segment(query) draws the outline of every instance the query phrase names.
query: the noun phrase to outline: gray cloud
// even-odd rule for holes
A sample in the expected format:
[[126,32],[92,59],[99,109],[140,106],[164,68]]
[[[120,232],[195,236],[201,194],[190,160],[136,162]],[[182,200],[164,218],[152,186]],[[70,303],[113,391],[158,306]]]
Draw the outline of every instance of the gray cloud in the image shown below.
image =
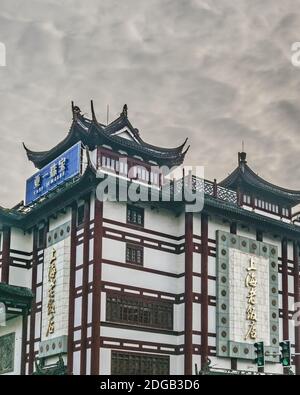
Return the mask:
[[106,104],[110,105],[111,118],[117,116],[124,103],[128,103],[130,120],[140,131],[145,141],[162,146],[174,146],[189,137],[192,147],[187,158],[187,163],[205,165],[206,178],[222,179],[236,166],[237,154],[244,139],[250,164],[260,175],[279,185],[300,189],[298,143],[300,112],[300,70],[292,66],[290,60],[290,46],[295,41],[300,41],[299,32],[300,15],[299,0],[160,0],[91,0],[84,2],[78,0],[52,1],[27,0],[25,4],[16,0],[2,0],[0,14],[0,41],[5,43],[7,48],[7,68],[0,68],[0,160],[0,204],[10,206],[23,198],[25,179],[35,171],[27,160],[21,142],[36,150],[44,150],[53,146],[66,135],[71,122],[70,101],[74,100],[84,111],[89,113],[89,99],[94,98],[99,121],[106,122]]

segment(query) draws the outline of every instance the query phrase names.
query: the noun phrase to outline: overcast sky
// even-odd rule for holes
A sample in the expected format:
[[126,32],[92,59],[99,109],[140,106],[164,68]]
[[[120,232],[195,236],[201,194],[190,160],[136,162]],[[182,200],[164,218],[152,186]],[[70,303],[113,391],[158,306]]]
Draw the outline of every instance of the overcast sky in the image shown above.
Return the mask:
[[109,103],[111,120],[119,114],[124,103],[128,104],[129,118],[145,140],[156,145],[174,147],[188,136],[191,146],[185,163],[205,166],[205,178],[222,180],[236,165],[238,152],[244,139],[250,167],[270,181],[289,188],[300,189],[300,149],[299,142],[300,120],[300,69],[291,65],[291,44],[300,40],[300,0],[63,0],[0,0],[0,41],[7,46],[7,67],[0,67],[0,206],[12,206],[23,198],[26,178],[36,171],[28,160],[22,147],[22,140],[32,150],[47,150],[64,138],[71,124],[70,103],[73,99],[85,114],[90,115],[89,101],[93,97],[99,122],[106,122],[106,105]]

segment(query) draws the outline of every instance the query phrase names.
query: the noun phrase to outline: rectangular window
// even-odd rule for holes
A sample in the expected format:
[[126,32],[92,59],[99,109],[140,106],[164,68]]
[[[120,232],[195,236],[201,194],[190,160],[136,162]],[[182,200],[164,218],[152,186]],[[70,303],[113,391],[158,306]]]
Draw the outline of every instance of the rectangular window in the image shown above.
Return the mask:
[[169,360],[169,356],[155,355],[151,355],[147,354],[126,352],[116,351],[111,351],[111,375],[170,375]]
[[282,209],[282,216],[289,218],[290,216],[289,209],[284,207]]
[[131,244],[126,244],[126,262],[129,263],[141,265],[143,265],[143,247]]
[[133,224],[141,226],[144,226],[144,209],[139,207],[131,206],[127,206],[127,223]]
[[83,224],[84,220],[84,206],[83,204],[79,206],[77,212],[77,226],[79,226]]
[[106,305],[106,319],[107,321],[123,323],[145,327],[152,327],[173,330],[173,304],[169,302],[151,300],[147,300],[138,297],[124,296],[125,295],[119,296],[115,294],[107,294]]

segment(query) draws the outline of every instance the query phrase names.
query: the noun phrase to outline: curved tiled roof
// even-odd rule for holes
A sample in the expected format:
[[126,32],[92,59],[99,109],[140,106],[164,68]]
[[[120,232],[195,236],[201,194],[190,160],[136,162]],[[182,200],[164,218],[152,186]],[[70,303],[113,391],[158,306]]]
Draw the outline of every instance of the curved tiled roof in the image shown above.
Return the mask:
[[261,191],[265,192],[286,200],[290,203],[300,203],[300,191],[288,189],[278,186],[267,181],[254,172],[247,164],[246,161],[240,161],[238,167],[223,180],[219,184],[224,187],[234,189],[236,188],[238,183],[242,182]]
[[[106,126],[97,122],[92,103],[92,120],[85,117],[80,114],[80,109],[72,104],[73,117],[73,121],[68,134],[63,140],[50,150],[46,151],[33,151],[29,149],[23,144],[27,154],[28,159],[33,162],[37,168],[41,168],[54,159],[77,142],[81,141],[92,150],[96,146],[106,142],[117,146],[118,149],[130,150],[129,154],[138,154],[145,157],[146,160],[154,160],[161,164],[172,166],[182,164],[188,148],[183,152],[187,139],[180,146],[173,148],[165,148],[154,146],[143,141],[137,129],[134,128],[128,119],[127,114],[127,110],[122,112],[118,118]],[[126,128],[134,135],[134,140],[128,140],[114,134],[122,129]]]

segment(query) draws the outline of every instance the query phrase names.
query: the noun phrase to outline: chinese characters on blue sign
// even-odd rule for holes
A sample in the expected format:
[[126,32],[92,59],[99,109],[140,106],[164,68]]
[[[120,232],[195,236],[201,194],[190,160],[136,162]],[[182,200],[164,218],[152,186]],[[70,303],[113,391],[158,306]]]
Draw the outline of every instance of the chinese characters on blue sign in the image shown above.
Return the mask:
[[66,181],[80,174],[81,164],[81,142],[79,142],[73,146],[57,158],[51,162],[26,181],[26,195],[25,204],[28,205],[37,200]]

